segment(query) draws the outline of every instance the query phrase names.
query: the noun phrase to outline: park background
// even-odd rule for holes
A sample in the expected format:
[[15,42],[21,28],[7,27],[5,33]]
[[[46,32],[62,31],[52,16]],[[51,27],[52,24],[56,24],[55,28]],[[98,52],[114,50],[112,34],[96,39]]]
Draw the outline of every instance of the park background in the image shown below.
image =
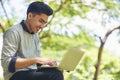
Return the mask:
[[[40,39],[42,51],[42,57],[50,57],[60,61],[67,49],[72,46],[80,46],[85,49],[85,55],[81,62],[77,65],[76,69],[70,73],[64,72],[65,78],[65,80],[120,80],[120,67],[119,69],[120,63],[120,52],[119,54],[120,47],[120,43],[119,45],[120,39],[120,33],[119,29],[120,23],[120,0],[37,0],[38,1],[43,1],[48,4],[53,8],[54,12],[55,13],[51,16],[50,16],[48,24],[47,24],[45,29],[40,33]],[[26,11],[28,4],[34,1],[36,0],[34,0],[0,0],[0,49],[1,51],[2,43],[2,36],[7,29],[11,26],[20,22],[21,20],[26,19]],[[0,68],[0,80],[3,80],[2,69],[1,65]],[[98,69],[98,75],[96,72]]]

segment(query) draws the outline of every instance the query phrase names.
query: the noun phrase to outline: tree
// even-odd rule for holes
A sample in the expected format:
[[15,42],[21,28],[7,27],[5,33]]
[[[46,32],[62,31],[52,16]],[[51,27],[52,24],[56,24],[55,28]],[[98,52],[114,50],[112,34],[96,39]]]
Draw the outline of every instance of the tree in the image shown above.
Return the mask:
[[101,63],[102,53],[104,46],[107,40],[107,39],[112,32],[118,29],[120,29],[120,26],[116,27],[112,29],[109,30],[105,35],[103,39],[102,40],[100,36],[99,38],[101,43],[98,51],[98,58],[96,66],[96,71],[94,75],[94,79],[92,80],[97,80],[100,66]]

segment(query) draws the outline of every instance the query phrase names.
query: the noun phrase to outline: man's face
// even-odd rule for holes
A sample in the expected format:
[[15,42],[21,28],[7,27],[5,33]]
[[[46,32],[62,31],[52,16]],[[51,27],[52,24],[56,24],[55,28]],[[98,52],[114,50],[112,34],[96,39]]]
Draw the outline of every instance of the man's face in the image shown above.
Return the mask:
[[46,14],[42,14],[38,15],[38,14],[29,13],[28,16],[28,22],[29,20],[28,26],[30,30],[31,31],[35,33],[37,33],[40,29],[44,28],[44,27],[48,20],[48,16]]

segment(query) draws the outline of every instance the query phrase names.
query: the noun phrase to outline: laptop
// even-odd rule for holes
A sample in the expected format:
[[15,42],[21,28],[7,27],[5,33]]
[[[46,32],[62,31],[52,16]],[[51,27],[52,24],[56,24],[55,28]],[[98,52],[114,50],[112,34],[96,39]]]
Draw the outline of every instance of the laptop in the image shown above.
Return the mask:
[[85,50],[80,47],[70,47],[64,55],[61,61],[57,67],[48,66],[44,66],[44,65],[40,67],[43,68],[57,68],[61,70],[72,71],[74,70],[79,63],[83,57],[85,53]]

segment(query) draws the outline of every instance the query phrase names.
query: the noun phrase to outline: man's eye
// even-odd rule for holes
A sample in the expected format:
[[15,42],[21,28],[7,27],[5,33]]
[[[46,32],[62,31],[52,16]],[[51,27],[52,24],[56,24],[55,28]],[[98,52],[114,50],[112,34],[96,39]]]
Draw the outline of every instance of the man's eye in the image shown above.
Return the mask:
[[43,24],[47,24],[46,23],[43,19],[40,19],[39,22]]
[[40,19],[39,22],[43,23],[42,19],[41,21]]

